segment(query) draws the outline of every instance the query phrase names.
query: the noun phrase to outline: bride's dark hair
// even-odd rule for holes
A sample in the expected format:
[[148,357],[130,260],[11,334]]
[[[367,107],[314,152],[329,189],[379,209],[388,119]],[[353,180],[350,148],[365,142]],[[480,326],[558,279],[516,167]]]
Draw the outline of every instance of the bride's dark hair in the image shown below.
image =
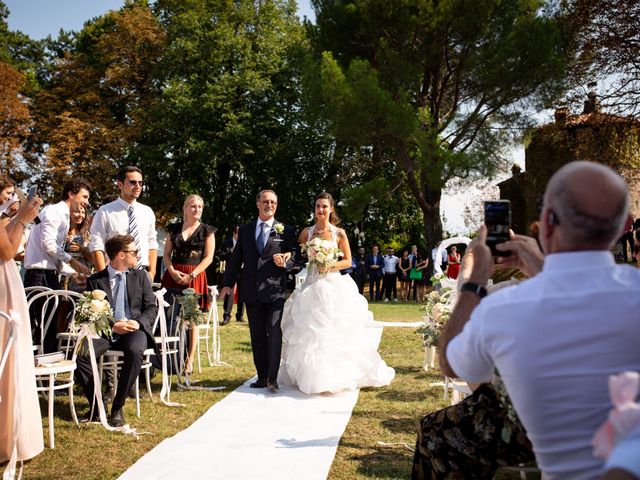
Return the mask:
[[318,200],[323,199],[328,200],[330,205],[333,210],[330,215],[329,222],[333,225],[338,225],[341,221],[335,210],[335,202],[331,194],[325,191],[323,191],[316,196],[314,203],[314,210],[315,208],[315,204]]

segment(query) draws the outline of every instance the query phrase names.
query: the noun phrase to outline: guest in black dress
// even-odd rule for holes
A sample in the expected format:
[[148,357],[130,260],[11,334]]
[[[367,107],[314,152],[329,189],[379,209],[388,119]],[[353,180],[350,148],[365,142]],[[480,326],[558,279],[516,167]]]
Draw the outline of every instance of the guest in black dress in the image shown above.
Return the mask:
[[[164,251],[164,260],[166,267],[161,284],[163,288],[183,290],[187,288],[192,288],[201,295],[200,300],[200,305],[203,310],[209,310],[211,302],[208,293],[206,270],[212,261],[215,249],[215,228],[201,222],[201,218],[204,205],[203,200],[200,196],[193,194],[186,197],[183,207],[183,222],[174,223],[167,226],[168,235],[166,241]],[[185,372],[191,373],[198,339],[198,327],[190,328],[190,337],[188,357],[185,367]]]

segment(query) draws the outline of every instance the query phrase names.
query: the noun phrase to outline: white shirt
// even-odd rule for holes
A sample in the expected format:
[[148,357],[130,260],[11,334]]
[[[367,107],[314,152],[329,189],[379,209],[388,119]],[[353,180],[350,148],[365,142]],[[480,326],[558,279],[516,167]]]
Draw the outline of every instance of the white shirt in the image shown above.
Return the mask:
[[592,455],[591,438],[601,423],[606,420],[611,405],[608,388],[608,376],[627,370],[640,371],[640,269],[615,264],[612,255],[606,251],[556,253],[546,256],[542,273],[515,286],[503,289],[483,299],[473,312],[463,331],[448,344],[446,355],[452,369],[463,379],[476,383],[490,381],[494,364],[501,374],[513,403],[533,445],[538,464],[548,479],[600,479],[603,462]]
[[32,227],[25,249],[24,265],[26,269],[45,269],[59,271],[62,267],[62,263],[71,261],[71,255],[63,250],[70,225],[70,212],[68,204],[64,200],[55,204],[47,205],[39,215],[41,223]]
[[[263,231],[264,227],[262,226],[264,222],[265,223],[269,226],[269,232],[273,226],[275,220],[274,216],[268,220],[263,222],[263,221],[258,218],[256,224],[255,238],[257,239],[259,235],[263,233]],[[235,241],[234,243],[234,248],[235,246]]]
[[396,272],[396,266],[399,262],[399,258],[397,256],[393,255],[385,255],[383,258],[384,267],[383,268],[383,272],[387,274],[395,274]]
[[155,227],[155,214],[151,208],[136,201],[131,204],[120,198],[99,208],[94,217],[90,231],[91,237],[89,248],[90,252],[103,251],[106,240],[116,235],[124,235],[129,233],[129,226],[128,207],[133,204],[135,218],[139,233],[140,260],[144,268],[148,266],[149,259],[148,254],[150,250],[158,250],[157,234]]

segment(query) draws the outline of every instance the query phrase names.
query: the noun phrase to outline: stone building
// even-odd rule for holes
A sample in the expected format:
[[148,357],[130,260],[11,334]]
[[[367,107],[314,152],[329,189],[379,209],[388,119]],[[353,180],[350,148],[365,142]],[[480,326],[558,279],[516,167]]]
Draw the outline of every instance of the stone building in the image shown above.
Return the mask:
[[555,122],[539,127],[534,131],[529,144],[525,151],[525,172],[516,167],[512,171],[512,177],[498,184],[501,198],[508,199],[512,201],[512,225],[515,233],[528,233],[530,224],[538,219],[545,187],[551,175],[566,163],[576,160],[587,160],[596,161],[609,166],[621,175],[628,183],[631,194],[631,212],[635,219],[640,216],[640,122],[631,118],[612,115],[600,112],[595,94],[591,92],[585,104],[584,111],[578,115],[570,115],[566,107],[558,108],[555,113]]

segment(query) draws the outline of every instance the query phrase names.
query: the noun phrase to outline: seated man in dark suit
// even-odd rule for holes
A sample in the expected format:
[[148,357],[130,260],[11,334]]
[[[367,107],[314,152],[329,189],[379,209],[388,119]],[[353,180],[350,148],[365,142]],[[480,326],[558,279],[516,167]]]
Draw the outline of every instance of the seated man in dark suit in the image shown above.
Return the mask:
[[[110,424],[115,427],[124,425],[125,421],[122,409],[129,391],[140,373],[144,350],[155,346],[152,328],[157,312],[157,307],[147,271],[135,269],[138,259],[138,251],[133,237],[129,235],[116,235],[105,242],[105,250],[111,262],[105,269],[91,276],[87,281],[87,290],[104,290],[113,309],[115,322],[112,328],[112,339],[100,338],[93,340],[96,357],[100,356],[109,349],[123,351],[124,359],[117,386],[117,391],[112,404]],[[80,384],[91,406],[94,396],[94,382],[89,355],[84,355],[77,358],[76,381]],[[94,418],[89,420],[97,419],[97,409],[94,407]]]

